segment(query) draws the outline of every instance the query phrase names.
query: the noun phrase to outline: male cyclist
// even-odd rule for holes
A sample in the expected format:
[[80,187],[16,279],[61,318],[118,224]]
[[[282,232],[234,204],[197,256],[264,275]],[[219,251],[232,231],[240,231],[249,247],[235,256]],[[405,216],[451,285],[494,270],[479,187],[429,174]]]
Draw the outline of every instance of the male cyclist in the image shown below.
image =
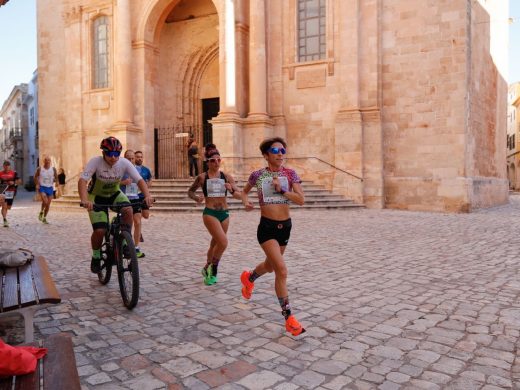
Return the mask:
[[[108,205],[129,205],[121,209],[122,217],[121,229],[131,232],[133,218],[131,205],[127,197],[120,189],[121,178],[126,174],[136,181],[139,188],[144,193],[144,202],[151,207],[152,201],[146,184],[131,162],[125,159],[120,159],[122,145],[116,137],[107,137],[101,141],[100,148],[103,152],[101,156],[92,158],[87,164],[78,181],[78,189],[82,205],[89,211],[89,217],[94,230],[91,237],[92,255],[91,272],[96,273],[100,272],[101,247],[108,224]],[[93,203],[107,205],[103,210],[94,210]],[[87,184],[90,179],[91,181],[87,191]]]

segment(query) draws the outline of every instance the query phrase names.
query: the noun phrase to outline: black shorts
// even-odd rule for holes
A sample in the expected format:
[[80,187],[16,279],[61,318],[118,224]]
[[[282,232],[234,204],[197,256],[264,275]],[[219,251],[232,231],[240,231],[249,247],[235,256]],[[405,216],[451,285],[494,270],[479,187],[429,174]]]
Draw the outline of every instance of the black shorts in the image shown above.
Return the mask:
[[141,213],[142,207],[142,201],[139,197],[139,199],[131,199],[130,201],[132,206],[133,212],[133,214]]
[[259,243],[262,244],[267,241],[273,239],[277,241],[280,246],[286,246],[288,243],[292,226],[291,218],[283,221],[278,221],[272,220],[261,216],[260,222],[258,226],[257,233],[257,238]]
[[[139,197],[139,201],[141,202],[141,210],[149,210],[149,208],[145,202],[144,201],[144,197]],[[135,211],[134,212],[135,214]]]
[[12,206],[14,199],[15,198],[11,198],[9,199],[5,199],[5,203],[9,206]]

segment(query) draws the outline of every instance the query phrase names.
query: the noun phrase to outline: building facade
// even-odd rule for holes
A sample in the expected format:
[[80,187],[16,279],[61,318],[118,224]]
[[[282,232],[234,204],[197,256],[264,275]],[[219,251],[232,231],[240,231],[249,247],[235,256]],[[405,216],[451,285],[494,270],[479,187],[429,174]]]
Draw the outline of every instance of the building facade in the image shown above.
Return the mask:
[[520,189],[520,176],[519,178],[520,158],[518,144],[520,141],[520,118],[518,118],[520,103],[520,81],[509,85],[508,96],[507,130],[507,174],[508,176],[510,189],[516,190]]
[[186,158],[185,141],[189,136],[216,143],[225,161],[226,169],[243,178],[254,167],[263,166],[258,146],[263,138],[277,134],[289,142],[288,165],[296,167],[304,179],[317,181],[370,207],[463,212],[508,202],[508,183],[505,153],[507,92],[507,2],[499,0],[460,0],[416,2],[395,0],[39,0],[38,5],[38,47],[40,135],[40,151],[58,160],[72,180],[90,157],[99,154],[99,141],[108,134],[118,137],[128,148],[141,149],[158,177],[185,176],[188,172],[168,169]]
[[24,143],[26,149],[27,163],[27,168],[33,176],[39,164],[39,132],[38,109],[38,73],[36,69],[31,80],[28,84],[28,93],[26,99],[25,99],[27,110],[28,125],[27,138]]
[[23,83],[13,88],[8,98],[3,104],[0,113],[2,120],[2,128],[0,132],[0,152],[2,155],[2,161],[6,160],[10,161],[12,169],[16,170],[21,179],[23,184],[27,182],[34,171],[31,171],[28,165],[29,157],[27,145],[28,136],[28,121],[26,99],[28,95],[28,85]]

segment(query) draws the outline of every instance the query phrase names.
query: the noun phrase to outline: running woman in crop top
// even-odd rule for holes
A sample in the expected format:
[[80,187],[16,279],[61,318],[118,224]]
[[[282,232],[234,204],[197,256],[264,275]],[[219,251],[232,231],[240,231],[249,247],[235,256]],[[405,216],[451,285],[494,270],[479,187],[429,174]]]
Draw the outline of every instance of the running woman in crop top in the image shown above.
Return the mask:
[[294,336],[301,335],[305,330],[291,313],[286,283],[287,277],[287,269],[283,256],[289,239],[292,226],[289,211],[289,201],[300,205],[304,205],[304,197],[300,179],[294,170],[283,167],[287,146],[286,142],[282,138],[274,137],[263,141],[260,145],[260,149],[268,165],[267,167],[253,172],[243,190],[242,195],[242,201],[247,211],[253,210],[254,205],[248,200],[248,194],[253,187],[257,188],[261,214],[261,218],[257,231],[257,239],[266,256],[265,260],[257,265],[254,270],[249,271],[245,270],[241,273],[242,294],[245,299],[250,299],[256,279],[266,273],[275,272],[275,291],[286,322],[286,330]]
[[[203,211],[203,222],[212,237],[208,251],[206,264],[201,272],[203,276],[203,281],[205,285],[211,285],[217,282],[218,264],[227,246],[227,233],[229,226],[229,213],[226,198],[228,191],[235,199],[241,199],[241,195],[236,186],[233,177],[220,170],[221,158],[219,152],[214,144],[207,144],[205,148],[205,157],[208,163],[208,171],[197,176],[188,191],[188,196],[199,204],[205,203],[205,207]],[[201,186],[204,196],[198,195],[194,192]]]

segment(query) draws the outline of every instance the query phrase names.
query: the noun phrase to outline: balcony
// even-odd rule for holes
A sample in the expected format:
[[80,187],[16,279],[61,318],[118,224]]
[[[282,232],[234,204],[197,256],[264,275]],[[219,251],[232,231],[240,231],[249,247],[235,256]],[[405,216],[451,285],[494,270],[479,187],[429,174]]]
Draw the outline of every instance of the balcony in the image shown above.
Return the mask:
[[22,138],[22,129],[20,128],[14,128],[9,131],[8,134],[9,139],[13,141],[21,140]]

